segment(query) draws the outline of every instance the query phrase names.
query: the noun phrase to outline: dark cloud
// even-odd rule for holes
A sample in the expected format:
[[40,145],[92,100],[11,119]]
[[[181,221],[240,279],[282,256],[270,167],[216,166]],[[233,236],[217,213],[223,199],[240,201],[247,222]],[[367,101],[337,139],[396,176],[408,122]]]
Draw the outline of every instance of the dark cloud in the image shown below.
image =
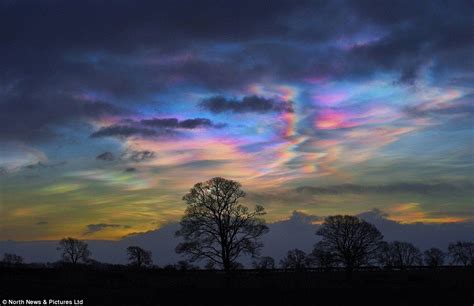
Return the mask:
[[174,118],[154,118],[152,119],[144,119],[140,121],[143,125],[148,126],[160,128],[177,128],[179,124],[179,123],[178,119]]
[[62,166],[68,163],[65,161],[54,163],[47,163],[39,161],[37,163],[31,164],[24,166],[25,169],[32,170],[38,170],[54,168]]
[[220,128],[226,126],[223,124],[214,124],[210,119],[204,118],[198,118],[188,119],[181,121],[175,118],[154,118],[152,119],[144,119],[139,122],[145,126],[148,126],[158,128],[168,128],[173,129],[180,128],[185,129],[208,128]]
[[[129,161],[136,162],[142,162],[148,160],[154,159],[156,156],[155,152],[150,151],[146,150],[141,151],[131,150],[127,150],[117,157],[114,153],[108,151],[100,154],[95,158],[103,161],[114,161],[131,162]],[[132,172],[136,170],[135,168],[127,168],[125,172]]]
[[121,115],[130,114],[134,113],[123,108],[106,102],[86,102],[76,97],[72,94],[66,94],[61,92],[57,93],[45,79],[46,84],[33,84],[29,85],[27,81],[22,81],[12,86],[10,90],[2,94],[2,87],[0,84],[0,140],[16,140],[31,142],[38,142],[61,136],[57,128],[59,126],[69,125],[94,119],[98,119],[112,115],[114,116]]
[[[398,82],[415,85],[423,69],[430,69],[433,82],[455,82],[459,85],[470,86],[473,64],[471,57],[473,42],[472,12],[474,5],[472,1],[433,1],[425,2],[393,1],[389,3],[369,1],[276,1],[268,2],[243,1],[227,3],[206,0],[201,2],[147,1],[137,4],[124,2],[110,3],[81,0],[81,4],[57,1],[14,1],[0,8],[0,125],[0,140],[45,141],[60,134],[58,126],[109,115],[122,116],[152,102],[157,109],[166,104],[153,101],[156,94],[177,84],[199,87],[216,92],[237,91],[251,84],[267,81],[275,83],[297,83],[315,74],[334,79],[357,80],[374,77],[381,72],[395,75]],[[238,113],[253,112],[291,111],[291,107],[269,99],[250,97],[239,100],[215,97],[202,102],[203,107],[215,113],[230,111]],[[135,127],[112,127],[101,131],[97,135],[129,136],[156,133]],[[83,93],[111,99],[81,99]],[[172,118],[166,122],[149,123],[174,126],[179,123]],[[183,129],[194,124],[182,121]],[[24,27],[24,19],[34,26]]]
[[[86,1],[78,5],[54,1],[40,4],[32,1],[3,6],[0,12],[0,44],[4,47],[0,51],[1,80],[23,80],[30,87],[46,88],[49,84],[67,91],[87,90],[104,92],[118,98],[125,97],[133,98],[144,97],[169,83],[170,78],[179,77],[212,85],[232,84],[246,74],[236,66],[202,59],[194,59],[186,64],[172,59],[178,54],[201,48],[202,44],[220,41],[240,41],[277,33],[286,27],[278,20],[296,7],[286,1],[274,1],[272,6],[246,1],[238,3],[217,4],[213,1],[206,1],[197,6],[191,0],[177,4],[172,1],[145,1],[138,5],[121,2],[113,5]],[[170,65],[139,60],[147,55],[161,59],[171,58]],[[22,21],[25,17],[36,26],[25,28]],[[88,16],[88,22],[84,23],[83,16]],[[59,93],[53,87],[50,93]]]
[[83,106],[84,114],[88,117],[95,118],[99,118],[110,115],[127,115],[131,113],[132,112],[122,107],[118,106],[105,102],[93,102],[91,103],[85,103]]
[[[413,82],[421,68],[425,65],[430,63],[434,65],[433,70],[438,70],[440,66],[449,66],[453,69],[467,71],[472,68],[472,63],[461,68],[459,60],[461,54],[466,54],[472,46],[472,41],[468,39],[473,33],[471,17],[464,12],[471,11],[474,7],[473,3],[469,1],[446,2],[442,1],[431,1],[427,3],[409,3],[405,1],[392,2],[388,4],[376,3],[369,1],[360,1],[351,4],[354,11],[363,22],[376,25],[385,30],[386,34],[383,38],[373,43],[354,49],[352,60],[359,61],[374,70],[376,65],[380,66],[379,70],[400,71],[400,81]],[[458,17],[454,19],[450,18],[455,13]]]
[[168,133],[161,131],[160,133],[156,130],[140,127],[131,126],[123,125],[112,125],[107,127],[103,127],[89,136],[93,138],[108,137],[113,137],[124,138],[136,136],[147,137],[152,137],[164,135]]
[[84,235],[88,235],[93,234],[100,231],[104,230],[108,228],[127,228],[131,227],[127,225],[113,224],[109,224],[102,223],[98,224],[90,224],[86,226],[86,230],[84,233]]
[[[198,6],[192,1],[187,0],[178,4],[169,0],[143,1],[140,5],[123,2],[116,3],[111,11],[110,4],[93,1],[85,1],[80,5],[72,3],[67,4],[57,1],[39,4],[33,1],[12,4],[6,7],[2,16],[3,25],[10,25],[12,30],[22,28],[22,23],[18,20],[21,15],[28,19],[36,26],[14,34],[10,31],[2,30],[1,34],[4,42],[23,45],[27,40],[35,42],[40,47],[50,46],[51,49],[76,48],[83,46],[100,49],[106,48],[118,52],[126,52],[136,43],[141,42],[147,45],[161,44],[170,45],[180,44],[179,41],[192,38],[199,40],[220,39],[249,39],[281,32],[282,26],[278,18],[299,7],[288,1],[272,1],[272,5],[247,0],[236,3],[219,3],[209,0],[202,1]],[[88,22],[84,23],[82,18],[88,15]],[[309,1],[299,1],[301,5]],[[108,23],[103,23],[105,17]],[[250,31],[258,28],[260,31]],[[59,23],[63,27],[56,27]],[[123,23],[125,17],[127,22]]]
[[228,99],[222,96],[215,96],[201,101],[200,106],[205,109],[214,113],[232,112],[239,113],[257,113],[280,112],[293,112],[291,102],[276,101],[276,100],[255,96],[245,96],[242,100],[232,99]]
[[117,124],[101,128],[97,131],[91,134],[91,138],[106,137],[115,137],[124,138],[137,136],[144,137],[166,137],[179,136],[179,130],[182,129],[190,130],[200,128],[221,128],[227,126],[224,124],[214,124],[210,119],[200,118],[188,119],[181,121],[175,118],[154,118],[150,119],[144,119],[139,121],[135,121],[128,119],[124,119],[121,124]]
[[44,95],[28,92],[29,88],[15,88],[15,93],[0,95],[0,140],[26,140],[32,142],[36,140],[41,140],[55,136],[56,134],[51,124],[61,124],[76,116],[77,112],[75,112],[73,103],[69,103],[70,100],[60,96],[53,96],[43,93]]
[[194,119],[188,119],[180,122],[179,125],[180,128],[189,129],[194,129],[200,127],[213,127],[211,120],[203,118],[196,118]]
[[97,156],[96,155],[96,159],[106,161],[113,161],[117,158],[115,156],[112,152],[107,152],[109,151],[102,153]]
[[125,153],[121,158],[121,159],[136,162],[142,162],[147,160],[154,159],[156,156],[155,152],[145,150],[143,151],[130,151]]

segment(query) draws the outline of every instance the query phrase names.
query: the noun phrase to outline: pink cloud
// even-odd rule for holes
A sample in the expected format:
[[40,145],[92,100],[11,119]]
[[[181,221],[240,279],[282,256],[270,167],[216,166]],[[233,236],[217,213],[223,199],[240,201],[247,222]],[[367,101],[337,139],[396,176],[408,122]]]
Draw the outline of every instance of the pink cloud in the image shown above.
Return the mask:
[[328,106],[332,106],[336,105],[346,99],[347,99],[348,95],[345,93],[340,92],[341,93],[339,93],[318,94],[313,96],[313,101],[318,104],[321,105]]
[[318,129],[327,130],[346,128],[353,127],[359,125],[358,123],[353,121],[350,114],[342,111],[339,111],[328,109],[321,111],[318,115],[316,119],[316,126]]

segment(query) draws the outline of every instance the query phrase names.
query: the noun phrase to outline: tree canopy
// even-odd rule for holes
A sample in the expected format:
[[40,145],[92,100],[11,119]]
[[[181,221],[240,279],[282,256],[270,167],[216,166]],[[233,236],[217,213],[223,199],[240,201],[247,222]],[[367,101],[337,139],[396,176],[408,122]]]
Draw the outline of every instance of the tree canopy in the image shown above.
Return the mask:
[[265,214],[264,208],[258,205],[252,210],[240,204],[240,200],[246,196],[241,187],[241,183],[219,177],[215,177],[208,181],[198,183],[182,198],[188,205],[180,223],[181,227],[176,234],[185,240],[176,247],[176,252],[188,255],[191,261],[206,259],[221,266],[227,271],[236,266],[236,259],[243,254],[254,256],[258,255],[262,244],[258,239],[269,230],[261,217]]
[[363,220],[353,216],[344,215],[328,216],[316,234],[322,236],[322,240],[318,246],[319,249],[332,254],[334,261],[343,265],[349,270],[362,265],[368,264],[371,260],[375,259],[382,242],[383,236],[375,226]]
[[74,264],[78,263],[79,261],[86,262],[91,254],[88,248],[88,244],[80,240],[71,237],[67,237],[60,240],[58,250],[62,251],[61,255],[64,261],[73,263]]
[[128,246],[127,251],[128,259],[131,265],[133,265],[137,267],[148,266],[152,264],[152,252],[150,251],[144,250],[143,248],[136,246]]
[[452,258],[452,262],[456,264],[460,264],[466,266],[470,266],[474,265],[474,243],[465,241],[457,241],[457,242],[449,244],[448,249],[449,254]]
[[294,249],[289,251],[288,250],[286,257],[283,258],[280,262],[280,266],[284,269],[303,269],[307,268],[307,260],[306,253],[303,251],[298,249]]

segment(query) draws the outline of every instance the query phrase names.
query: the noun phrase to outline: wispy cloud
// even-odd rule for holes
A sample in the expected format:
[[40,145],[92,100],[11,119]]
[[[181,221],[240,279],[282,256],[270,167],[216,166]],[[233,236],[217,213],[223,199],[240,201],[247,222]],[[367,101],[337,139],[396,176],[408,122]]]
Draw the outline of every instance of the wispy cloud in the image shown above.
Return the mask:
[[86,226],[86,230],[84,233],[84,235],[89,235],[94,234],[101,231],[108,229],[121,228],[129,228],[131,227],[127,225],[113,224],[100,223],[98,224],[90,224]]

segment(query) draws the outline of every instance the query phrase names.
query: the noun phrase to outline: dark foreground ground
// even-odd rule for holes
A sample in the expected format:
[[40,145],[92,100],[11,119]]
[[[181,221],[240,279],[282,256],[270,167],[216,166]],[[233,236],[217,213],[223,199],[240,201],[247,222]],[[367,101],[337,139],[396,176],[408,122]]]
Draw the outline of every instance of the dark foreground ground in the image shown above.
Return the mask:
[[156,269],[136,270],[126,268],[100,269],[85,267],[40,268],[18,267],[1,267],[0,272],[0,306],[11,300],[41,300],[42,305],[48,305],[49,299],[75,302],[83,300],[83,305],[269,305],[363,305],[371,304],[380,305],[467,305],[472,306],[474,302],[474,270],[470,268],[417,269],[404,271],[375,270],[354,272],[350,281],[344,271],[284,271],[280,270],[268,271],[243,270],[227,275],[220,271],[168,271]]

